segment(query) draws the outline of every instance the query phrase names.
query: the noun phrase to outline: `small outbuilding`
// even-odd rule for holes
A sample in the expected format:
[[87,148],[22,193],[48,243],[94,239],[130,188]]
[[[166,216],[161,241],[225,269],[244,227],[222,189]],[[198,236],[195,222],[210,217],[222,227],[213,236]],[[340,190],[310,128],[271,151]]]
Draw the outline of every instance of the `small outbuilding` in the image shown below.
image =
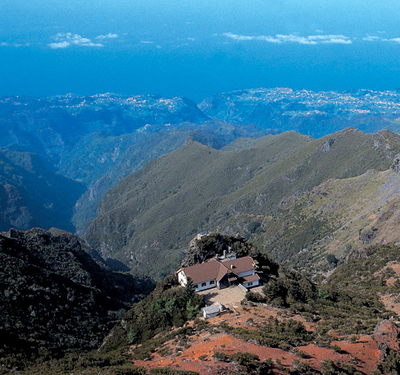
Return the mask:
[[206,319],[214,317],[218,315],[222,312],[224,311],[224,307],[218,302],[216,302],[216,303],[210,306],[203,308],[203,317]]

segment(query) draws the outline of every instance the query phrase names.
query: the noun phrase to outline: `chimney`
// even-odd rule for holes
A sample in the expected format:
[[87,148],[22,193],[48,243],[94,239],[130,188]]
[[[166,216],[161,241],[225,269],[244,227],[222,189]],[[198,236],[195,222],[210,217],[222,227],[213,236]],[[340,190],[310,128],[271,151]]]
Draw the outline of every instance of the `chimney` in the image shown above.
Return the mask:
[[223,252],[223,258],[226,258],[227,251],[225,249]]

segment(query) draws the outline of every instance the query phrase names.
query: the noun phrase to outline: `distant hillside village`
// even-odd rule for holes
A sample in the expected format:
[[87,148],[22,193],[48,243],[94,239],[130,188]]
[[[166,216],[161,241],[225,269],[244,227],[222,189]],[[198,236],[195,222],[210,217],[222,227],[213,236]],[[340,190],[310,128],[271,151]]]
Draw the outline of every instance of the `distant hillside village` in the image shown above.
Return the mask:
[[189,278],[192,280],[195,291],[200,291],[215,288],[221,289],[236,285],[242,285],[245,289],[260,285],[260,278],[256,272],[257,266],[256,262],[251,256],[246,256],[237,258],[234,252],[228,252],[225,250],[222,256],[217,256],[203,263],[188,267],[181,268],[177,273],[179,283],[183,286],[187,286]]

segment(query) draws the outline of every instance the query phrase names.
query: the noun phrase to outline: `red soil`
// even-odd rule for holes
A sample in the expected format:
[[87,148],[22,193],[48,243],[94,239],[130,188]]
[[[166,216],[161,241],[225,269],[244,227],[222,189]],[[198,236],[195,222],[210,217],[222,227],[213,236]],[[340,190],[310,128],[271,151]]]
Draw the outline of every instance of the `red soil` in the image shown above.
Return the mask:
[[[377,343],[369,336],[361,337],[357,342],[343,341],[336,341],[331,344],[341,347],[340,354],[329,348],[319,347],[312,345],[296,348],[307,354],[306,358],[300,357],[293,352],[289,352],[276,348],[269,348],[247,342],[224,332],[211,334],[212,326],[224,323],[231,326],[244,326],[250,329],[257,323],[261,323],[271,316],[281,319],[288,317],[304,321],[300,316],[287,316],[284,310],[256,306],[245,310],[241,306],[237,310],[237,314],[228,314],[213,318],[209,320],[210,325],[206,331],[190,337],[186,348],[176,355],[176,342],[167,342],[163,347],[169,347],[174,354],[163,357],[155,353],[151,361],[135,361],[135,364],[149,368],[160,367],[170,367],[185,370],[195,371],[202,375],[217,374],[235,374],[235,364],[215,361],[212,355],[217,351],[229,354],[237,352],[248,352],[258,355],[261,361],[271,358],[276,365],[275,374],[284,374],[278,370],[279,365],[291,369],[293,360],[297,359],[308,364],[315,369],[321,370],[321,361],[329,359],[334,361],[338,365],[346,363],[352,365],[360,371],[368,374],[377,367],[380,352]],[[306,329],[313,330],[313,324],[306,322]],[[252,318],[253,322],[248,320]]]

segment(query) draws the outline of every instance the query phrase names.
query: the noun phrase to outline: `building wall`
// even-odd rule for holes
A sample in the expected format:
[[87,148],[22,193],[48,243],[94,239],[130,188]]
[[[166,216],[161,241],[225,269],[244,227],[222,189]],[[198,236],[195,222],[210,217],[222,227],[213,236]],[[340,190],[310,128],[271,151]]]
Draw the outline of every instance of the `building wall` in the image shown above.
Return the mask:
[[211,280],[196,284],[194,284],[195,288],[195,291],[200,291],[216,287],[217,285],[215,278],[214,280]]
[[254,287],[260,285],[260,281],[258,280],[251,282],[246,282],[248,283],[244,282],[243,285],[244,287],[249,288]]
[[255,274],[255,270],[254,269],[250,269],[252,270],[245,271],[241,273],[238,274],[239,279],[241,277],[243,277]]
[[178,281],[181,286],[186,286],[187,284],[187,278],[184,272],[183,271],[179,271],[178,274]]
[[[210,280],[199,283],[193,283],[194,288],[195,286],[195,291],[200,291],[216,287],[217,285],[215,278],[214,280]],[[187,277],[184,271],[179,271],[178,274],[178,281],[181,286],[186,286],[188,281]]]

